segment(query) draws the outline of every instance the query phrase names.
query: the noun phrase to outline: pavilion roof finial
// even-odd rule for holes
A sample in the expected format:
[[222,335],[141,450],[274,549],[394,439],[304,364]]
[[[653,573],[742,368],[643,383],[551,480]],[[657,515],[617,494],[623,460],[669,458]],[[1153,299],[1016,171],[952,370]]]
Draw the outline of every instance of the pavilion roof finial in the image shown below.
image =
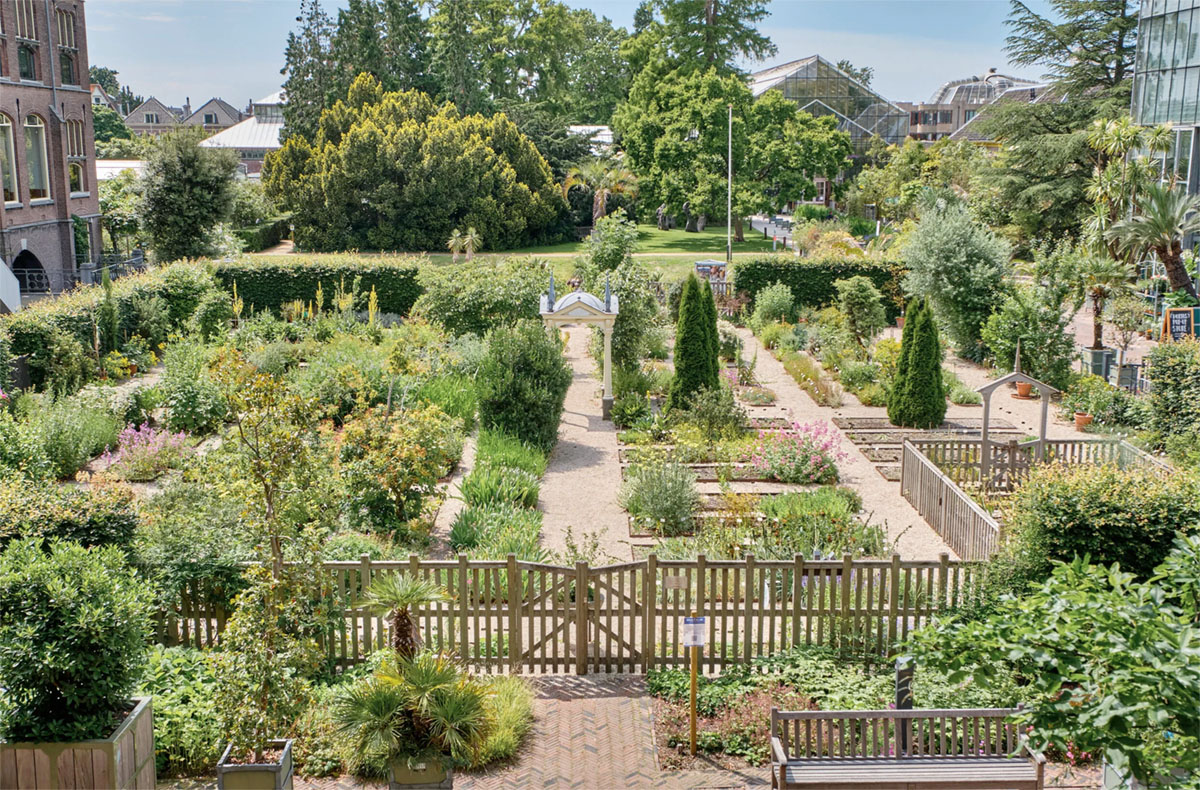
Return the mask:
[[1016,343],[1016,347],[1014,363],[1014,373],[1018,374],[1022,373],[1020,359],[1020,338],[1017,338]]
[[553,310],[556,300],[554,277],[552,271],[550,274],[550,278],[548,294],[549,309]]

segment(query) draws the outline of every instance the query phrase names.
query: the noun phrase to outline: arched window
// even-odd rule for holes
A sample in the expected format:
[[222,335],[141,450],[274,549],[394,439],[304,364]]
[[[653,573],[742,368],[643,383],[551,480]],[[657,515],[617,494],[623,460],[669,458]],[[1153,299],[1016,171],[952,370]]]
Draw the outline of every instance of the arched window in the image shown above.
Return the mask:
[[37,115],[28,115],[24,123],[25,148],[29,181],[29,192],[31,200],[48,199],[50,195],[47,160],[46,131],[44,122]]
[[68,165],[69,183],[69,189],[72,194],[81,193],[85,191],[83,167],[77,162],[73,162]]
[[12,122],[6,115],[0,114],[0,185],[3,191],[3,202],[17,202],[15,163],[15,154]]
[[76,78],[75,60],[73,55],[67,52],[62,52],[60,55],[61,80],[64,85],[76,85],[78,82]]
[[36,54],[33,48],[27,45],[22,45],[18,47],[18,55],[19,75],[21,80],[37,80]]

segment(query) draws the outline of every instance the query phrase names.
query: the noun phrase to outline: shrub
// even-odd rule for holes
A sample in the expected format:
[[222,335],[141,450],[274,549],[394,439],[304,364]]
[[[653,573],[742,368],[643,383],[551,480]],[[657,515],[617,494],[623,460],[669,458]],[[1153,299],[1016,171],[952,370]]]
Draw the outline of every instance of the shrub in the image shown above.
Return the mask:
[[407,552],[376,535],[352,531],[343,531],[334,534],[325,539],[321,547],[321,557],[323,561],[355,561],[360,559],[361,555],[366,554],[373,560],[393,560],[406,558]]
[[809,484],[834,482],[839,478],[836,462],[847,457],[840,449],[841,435],[827,423],[816,422],[807,424],[794,423],[790,428],[760,431],[755,445],[742,459],[767,477],[785,483]]
[[761,327],[771,323],[786,323],[792,321],[795,316],[795,300],[791,288],[782,282],[778,281],[773,284],[761,290],[755,298],[755,306],[751,321],[751,327]]
[[1147,427],[1151,417],[1148,399],[1138,397],[1121,388],[1114,387],[1097,375],[1081,374],[1074,377],[1061,402],[1063,413],[1069,419],[1076,411],[1093,415],[1097,424],[1117,427],[1140,428]]
[[107,472],[119,479],[130,481],[147,481],[155,479],[169,469],[178,467],[193,451],[184,433],[170,433],[144,423],[138,427],[128,426],[118,435],[118,450],[115,454],[108,452],[104,457]]
[[202,295],[189,323],[190,330],[206,342],[210,342],[225,335],[228,331],[233,315],[233,309],[230,295],[221,291],[213,290]]
[[34,540],[13,543],[0,556],[0,680],[6,695],[4,716],[0,718],[0,738],[12,742],[78,741],[109,736],[125,711],[143,666],[147,642],[151,634],[150,595],[144,579],[128,567],[123,552],[115,547],[85,548],[75,543],[55,541],[46,547]]
[[767,323],[760,328],[757,333],[763,345],[769,349],[783,348],[785,340],[787,340],[794,334],[791,325],[780,323]]
[[201,345],[188,341],[177,341],[168,346],[164,354],[164,371],[161,383],[167,413],[166,426],[174,431],[185,431],[192,434],[202,434],[211,432],[221,425],[227,415],[228,407],[219,387],[209,375],[208,367],[209,357],[207,350]]
[[484,702],[492,727],[473,757],[470,767],[476,769],[515,757],[532,727],[534,694],[529,682],[521,677],[491,677],[486,682],[490,693]]
[[386,349],[359,338],[348,335],[340,335],[320,347],[308,360],[307,367],[294,369],[289,376],[300,396],[320,402],[328,416],[339,422],[356,409],[382,403],[387,398],[389,377]]
[[710,334],[710,317],[707,302],[712,303],[711,293],[706,287],[702,288],[694,274],[689,274],[682,296],[676,333],[674,357],[675,374],[672,380],[667,402],[667,410],[683,408],[700,389],[718,387],[718,365],[715,326]]
[[1145,579],[1169,552],[1177,532],[1194,532],[1200,519],[1200,493],[1195,476],[1180,472],[1164,477],[1149,468],[1082,465],[1052,465],[1037,469],[1013,494],[1004,519],[1010,536],[1009,552],[1016,562],[1018,575],[1038,582],[1048,577],[1052,560],[1069,562],[1077,556],[1090,556],[1092,562],[1104,566],[1118,561],[1123,569]]
[[1044,296],[1050,289],[1029,287],[1017,283],[996,312],[985,321],[981,331],[981,338],[997,368],[1003,371],[1011,371],[1016,357],[1018,340],[1020,345],[1020,361],[1023,372],[1058,389],[1064,389],[1070,380],[1071,366],[1075,358],[1075,339],[1070,327],[1072,312],[1064,308],[1064,304]]
[[490,464],[476,466],[462,482],[461,491],[464,500],[468,506],[478,506],[505,503],[528,508],[536,507],[538,499],[539,485],[538,478],[526,471]]
[[138,694],[153,695],[156,766],[158,776],[164,777],[209,774],[220,757],[222,744],[217,712],[213,698],[216,680],[206,654],[193,648],[156,646],[151,649],[144,676],[141,681]]
[[648,419],[652,416],[651,404],[645,394],[639,393],[630,393],[617,397],[614,401],[611,412],[612,421],[619,428],[628,428],[643,420]]
[[546,455],[540,450],[516,438],[498,431],[486,429],[479,432],[476,445],[476,464],[489,464],[522,470],[539,479],[545,472],[547,460]]
[[724,438],[737,438],[742,434],[748,420],[745,410],[737,401],[731,388],[726,386],[719,386],[712,389],[705,388],[696,392],[687,403],[687,411],[676,413],[676,418],[681,422],[698,427],[703,435],[712,443]]
[[116,444],[121,422],[106,411],[90,408],[71,398],[66,398],[46,407],[29,422],[28,427],[35,437],[41,453],[50,463],[52,474],[61,479],[71,478],[95,456]]
[[888,400],[887,391],[880,383],[871,383],[853,393],[863,405],[870,407],[886,407]]
[[848,389],[856,392],[874,383],[879,379],[880,367],[877,363],[849,360],[842,363],[838,370],[838,377],[843,386]]
[[[593,269],[586,271],[585,284],[590,293],[602,295],[608,286],[618,298],[619,312],[612,331],[611,354],[613,366],[634,367],[647,352],[648,340],[659,319],[660,309],[651,277],[643,265],[632,260],[622,264],[612,272]],[[590,352],[599,364],[603,364],[603,334],[600,329],[594,329]]]
[[1200,429],[1200,340],[1188,337],[1178,341],[1156,344],[1147,357],[1147,375],[1152,385],[1150,399],[1152,428],[1164,436],[1184,435],[1193,433]]
[[249,351],[246,355],[248,362],[261,372],[276,376],[282,376],[297,362],[297,345],[283,341],[278,341],[269,343]]
[[869,278],[860,275],[851,278],[836,281],[834,285],[838,295],[838,305],[845,318],[846,325],[861,348],[865,349],[887,324],[882,295]]
[[51,465],[43,452],[37,436],[26,428],[25,424],[17,421],[0,400],[0,476],[14,480],[23,476],[35,479],[41,479],[52,475]]
[[693,520],[702,503],[696,485],[696,476],[688,467],[672,462],[657,463],[646,463],[631,467],[619,493],[620,504],[632,515],[638,524],[658,534],[668,536],[692,531]]
[[13,476],[0,481],[0,547],[14,540],[30,538],[59,539],[89,546],[115,546],[126,548],[130,546],[138,522],[131,492],[126,487],[92,485],[88,489],[33,482]]
[[719,332],[719,344],[718,351],[720,359],[727,362],[736,362],[740,357],[743,346],[742,338],[733,331],[729,329],[721,328]]
[[524,319],[539,319],[539,296],[548,288],[550,268],[539,259],[513,258],[495,262],[484,258],[452,266],[422,266],[419,279],[423,292],[414,305],[414,312],[441,326],[451,335],[473,333],[481,336],[492,329],[511,326]]
[[357,309],[365,309],[366,294],[375,288],[380,313],[404,316],[409,313],[422,290],[418,282],[417,259],[401,256],[379,256],[363,257],[347,254],[309,258],[301,255],[275,256],[247,256],[214,265],[213,274],[226,291],[231,293],[235,282],[239,296],[248,310],[267,309],[277,313],[283,304],[299,300],[306,302],[315,298],[319,286],[327,294],[334,294],[340,285],[348,289],[357,284]]
[[901,354],[896,376],[888,400],[888,418],[895,425],[928,429],[941,425],[947,408],[942,373],[942,351],[931,308],[926,304],[910,312],[902,337]]
[[475,425],[477,406],[477,396],[474,383],[466,374],[438,374],[428,378],[416,389],[416,397],[420,400],[436,406],[449,415],[459,420],[464,430],[469,432]]
[[538,321],[525,321],[513,327],[494,330],[487,334],[488,353],[479,371],[478,383],[480,422],[484,428],[498,429],[547,452],[555,444],[563,405],[573,374],[563,358],[560,340],[549,332]]
[[864,257],[843,257],[797,258],[790,253],[780,253],[735,261],[732,274],[734,287],[737,292],[744,292],[757,301],[760,292],[776,283],[782,283],[790,289],[795,305],[802,307],[818,307],[834,303],[837,297],[834,285],[836,281],[860,275],[867,277],[881,291],[887,293],[896,288],[893,266],[887,262]]
[[450,539],[451,547],[476,559],[491,560],[503,559],[510,553],[515,554],[518,558],[537,562],[546,556],[539,544],[543,517],[539,511],[514,506],[510,504],[493,504],[487,506],[466,508],[458,514],[451,528]]
[[668,392],[672,376],[671,372],[662,367],[651,364],[645,364],[637,367],[627,368],[614,366],[613,373],[613,393],[618,398],[627,394],[647,395],[646,394],[662,395]]

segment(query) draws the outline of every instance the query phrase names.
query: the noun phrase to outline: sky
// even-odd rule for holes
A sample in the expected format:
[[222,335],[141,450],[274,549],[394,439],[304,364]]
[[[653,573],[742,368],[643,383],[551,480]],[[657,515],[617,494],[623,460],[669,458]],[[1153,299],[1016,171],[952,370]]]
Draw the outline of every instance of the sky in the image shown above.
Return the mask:
[[[122,83],[131,85],[134,92],[180,106],[188,97],[194,107],[215,95],[239,107],[279,89],[286,36],[294,27],[299,0],[89,0],[86,7],[90,64],[116,69]],[[1036,80],[1038,70],[1009,67],[1004,51],[1009,0],[773,0],[769,6],[772,15],[759,26],[778,45],[778,55],[760,64],[742,64],[752,71],[818,53],[833,62],[843,59],[876,70],[872,87],[892,101],[925,101],[943,82],[985,72],[990,68]],[[571,7],[588,8],[628,28],[639,0],[564,0]],[[1031,0],[1030,6],[1044,13],[1049,0]],[[338,0],[323,0],[332,13],[339,6]]]

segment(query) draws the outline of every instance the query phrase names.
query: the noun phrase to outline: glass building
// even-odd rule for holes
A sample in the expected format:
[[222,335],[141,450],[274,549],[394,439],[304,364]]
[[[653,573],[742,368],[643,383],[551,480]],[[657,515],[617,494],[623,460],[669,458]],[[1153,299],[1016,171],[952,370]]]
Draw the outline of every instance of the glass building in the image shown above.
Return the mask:
[[909,133],[910,114],[856,81],[819,56],[812,56],[755,73],[751,77],[752,93],[757,97],[769,90],[778,90],[813,116],[832,115],[837,118],[839,129],[850,134],[856,154],[864,153],[876,135],[889,144],[902,143]]
[[1200,169],[1191,166],[1195,160],[1197,140],[1196,127],[1200,126],[1200,0],[1142,0],[1139,18],[1139,34],[1135,68],[1132,105],[1134,119],[1141,125],[1174,124],[1176,137],[1175,144],[1162,163],[1164,181],[1173,177],[1191,193],[1200,192]]

